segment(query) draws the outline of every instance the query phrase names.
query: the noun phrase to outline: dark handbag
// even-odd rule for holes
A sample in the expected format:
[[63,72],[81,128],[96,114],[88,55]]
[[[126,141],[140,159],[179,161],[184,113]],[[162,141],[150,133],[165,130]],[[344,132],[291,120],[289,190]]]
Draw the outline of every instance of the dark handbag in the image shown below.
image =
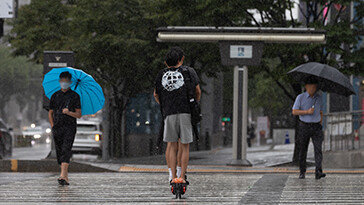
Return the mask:
[[196,100],[195,88],[193,88],[192,84],[190,68],[188,67],[183,66],[182,68],[182,72],[184,72],[186,77],[185,83],[186,83],[188,101],[190,109],[191,115],[191,119],[192,125],[195,125],[200,122],[202,118],[201,111],[200,103]]

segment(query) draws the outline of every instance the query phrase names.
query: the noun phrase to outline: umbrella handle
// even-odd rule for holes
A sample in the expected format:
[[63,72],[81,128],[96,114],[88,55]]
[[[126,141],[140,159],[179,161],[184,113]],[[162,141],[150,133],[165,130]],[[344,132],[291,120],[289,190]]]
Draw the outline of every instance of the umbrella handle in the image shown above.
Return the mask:
[[311,108],[315,108],[315,104],[318,97],[316,97],[314,102]]
[[66,108],[68,108],[70,103],[70,100],[68,100],[67,103]]
[[81,81],[80,79],[77,79],[76,85],[74,90],[76,90],[78,86]]

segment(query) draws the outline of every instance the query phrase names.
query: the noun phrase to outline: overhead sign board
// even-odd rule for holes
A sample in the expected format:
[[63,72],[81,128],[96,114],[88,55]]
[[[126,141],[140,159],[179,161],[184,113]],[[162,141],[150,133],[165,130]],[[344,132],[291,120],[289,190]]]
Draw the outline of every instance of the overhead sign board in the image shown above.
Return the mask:
[[43,63],[44,69],[43,74],[45,74],[49,72],[52,68],[69,67],[73,67],[75,63],[74,60],[74,53],[71,51],[44,51],[44,59]]
[[14,17],[13,0],[0,0],[0,18],[12,18]]

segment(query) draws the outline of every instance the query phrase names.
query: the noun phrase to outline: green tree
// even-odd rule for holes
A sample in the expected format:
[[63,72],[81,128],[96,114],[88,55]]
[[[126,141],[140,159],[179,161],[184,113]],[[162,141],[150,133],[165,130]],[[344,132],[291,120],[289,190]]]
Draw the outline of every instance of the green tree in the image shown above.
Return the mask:
[[86,70],[95,76],[103,85],[104,90],[108,97],[109,101],[109,128],[110,145],[112,157],[121,157],[127,155],[127,142],[125,134],[125,110],[128,102],[131,97],[150,87],[150,79],[153,68],[148,65],[150,52],[149,42],[146,38],[146,34],[151,31],[146,29],[144,15],[142,10],[141,1],[133,0],[118,1],[112,0],[80,0],[76,2],[73,12],[71,26],[73,28],[72,37],[72,45],[71,49],[75,51],[78,67]]
[[29,57],[38,63],[42,63],[43,53],[44,50],[58,50],[67,49],[68,36],[71,32],[69,25],[70,18],[69,17],[70,7],[62,3],[62,0],[37,0],[32,2],[28,5],[24,5],[19,9],[17,18],[10,20],[9,23],[13,28],[8,38],[11,44],[14,49],[13,53],[16,55],[23,55]]

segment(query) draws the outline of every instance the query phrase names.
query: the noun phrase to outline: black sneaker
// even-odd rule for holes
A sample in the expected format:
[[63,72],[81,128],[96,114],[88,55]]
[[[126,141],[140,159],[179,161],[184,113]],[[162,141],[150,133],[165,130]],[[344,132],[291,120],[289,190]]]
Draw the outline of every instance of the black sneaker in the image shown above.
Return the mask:
[[305,179],[305,173],[300,173],[299,178],[300,179]]
[[315,178],[318,179],[326,177],[326,174],[325,174],[321,172],[317,172],[315,175]]

